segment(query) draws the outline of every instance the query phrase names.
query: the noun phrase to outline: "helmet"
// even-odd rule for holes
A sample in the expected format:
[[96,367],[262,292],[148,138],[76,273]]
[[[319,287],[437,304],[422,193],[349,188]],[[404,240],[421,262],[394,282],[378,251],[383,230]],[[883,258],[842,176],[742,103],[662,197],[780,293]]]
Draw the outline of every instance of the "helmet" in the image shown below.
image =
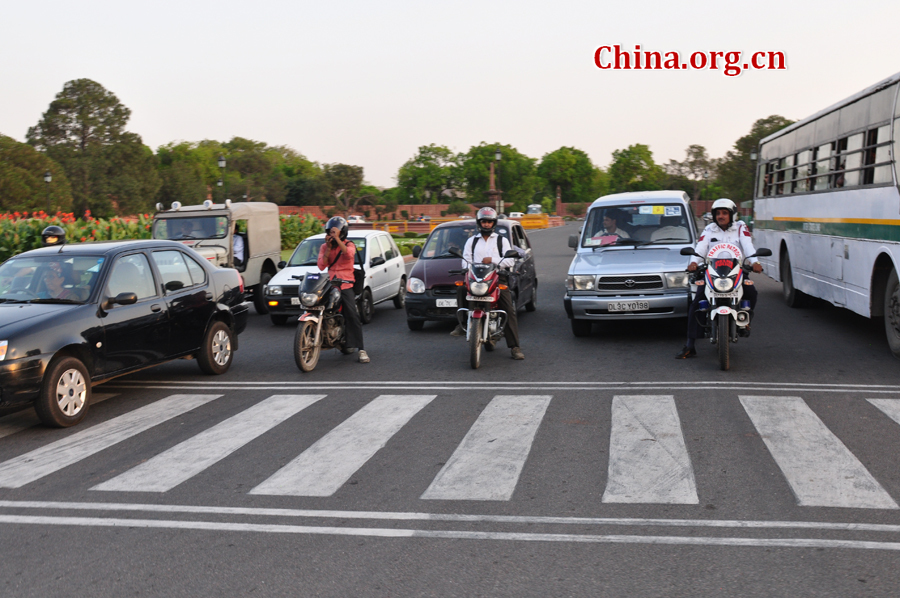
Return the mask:
[[55,225],[47,226],[42,232],[41,237],[43,247],[65,244],[66,240],[65,236],[65,232],[62,227]]
[[342,241],[346,239],[348,234],[348,223],[343,217],[335,216],[328,220],[324,228],[326,233],[333,228],[339,228],[339,236]]
[[714,201],[710,210],[714,217],[717,209],[724,209],[728,210],[730,217],[730,223],[734,223],[734,218],[737,208],[736,204],[732,200],[725,198],[721,198]]
[[[484,207],[479,209],[476,215],[476,223],[477,223],[479,232],[483,234],[493,232],[497,221],[497,212],[492,208],[488,207]],[[482,221],[490,221],[494,223],[494,227],[488,228],[482,226]]]

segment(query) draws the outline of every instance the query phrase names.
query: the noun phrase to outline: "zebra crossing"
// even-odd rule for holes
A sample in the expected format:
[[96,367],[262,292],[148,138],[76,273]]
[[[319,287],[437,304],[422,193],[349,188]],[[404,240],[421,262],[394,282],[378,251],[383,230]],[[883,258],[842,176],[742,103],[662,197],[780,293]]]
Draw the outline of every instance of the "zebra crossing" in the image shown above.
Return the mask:
[[[801,396],[737,395],[737,399],[760,437],[765,448],[800,507],[837,507],[861,509],[899,509],[898,503]],[[610,427],[602,432],[610,450],[605,479],[600,501],[612,504],[699,504],[701,499],[674,394],[616,394],[604,408],[610,410]],[[555,398],[550,394],[497,394],[487,402],[419,499],[431,501],[511,501],[535,444],[535,439]],[[269,476],[248,491],[251,495],[311,497],[331,497],[420,414],[441,399],[439,394],[381,394],[322,435],[288,463],[265,474]],[[93,493],[133,492],[164,493],[187,483],[222,460],[237,458],[234,453],[283,424],[304,416],[304,409],[328,401],[329,394],[274,394],[206,429],[157,453],[89,488]],[[213,406],[225,394],[173,394],[127,413],[77,431],[0,463],[0,488],[16,489],[46,478],[112,448],[127,446],[128,441],[188,412]],[[900,399],[873,398],[866,401],[894,423],[900,424]],[[0,429],[12,429],[10,423],[0,420]]]

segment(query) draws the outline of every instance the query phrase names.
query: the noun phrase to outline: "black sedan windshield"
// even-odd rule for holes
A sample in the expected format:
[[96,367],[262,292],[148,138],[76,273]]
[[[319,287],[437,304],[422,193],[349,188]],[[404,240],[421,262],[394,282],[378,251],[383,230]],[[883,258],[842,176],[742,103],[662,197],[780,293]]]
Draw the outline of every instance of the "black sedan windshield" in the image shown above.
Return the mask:
[[105,258],[97,256],[75,256],[54,255],[48,256],[12,258],[0,266],[0,302],[39,302],[82,303],[90,297]]

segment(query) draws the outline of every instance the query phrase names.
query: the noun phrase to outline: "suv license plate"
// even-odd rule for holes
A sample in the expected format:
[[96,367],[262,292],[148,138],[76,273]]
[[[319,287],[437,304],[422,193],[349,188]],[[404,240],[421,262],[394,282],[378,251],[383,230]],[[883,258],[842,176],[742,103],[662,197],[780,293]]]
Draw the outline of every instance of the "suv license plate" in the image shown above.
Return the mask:
[[494,299],[490,296],[483,297],[479,296],[475,296],[467,295],[466,297],[467,301],[471,301],[492,302],[493,300]]
[[649,310],[649,302],[645,301],[624,301],[620,302],[612,302],[608,303],[607,308],[609,312],[622,312],[645,311]]
[[452,308],[453,307],[457,307],[457,299],[436,299],[436,307],[448,307]]

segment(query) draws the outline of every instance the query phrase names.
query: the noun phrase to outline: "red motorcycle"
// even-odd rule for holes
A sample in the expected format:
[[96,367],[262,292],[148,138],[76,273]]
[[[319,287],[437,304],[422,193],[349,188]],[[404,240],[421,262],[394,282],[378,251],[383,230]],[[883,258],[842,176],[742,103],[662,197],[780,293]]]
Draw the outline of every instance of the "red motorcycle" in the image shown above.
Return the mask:
[[[466,286],[466,300],[470,308],[458,308],[457,318],[461,326],[465,328],[470,352],[470,364],[473,369],[480,368],[482,347],[488,351],[492,351],[496,342],[502,337],[509,317],[506,311],[497,308],[500,290],[507,288],[502,270],[495,264],[469,263],[468,268],[449,272],[453,274],[465,274],[465,280],[456,284]],[[519,253],[511,248],[503,258],[517,258]],[[450,248],[449,253],[465,260],[458,249]]]

